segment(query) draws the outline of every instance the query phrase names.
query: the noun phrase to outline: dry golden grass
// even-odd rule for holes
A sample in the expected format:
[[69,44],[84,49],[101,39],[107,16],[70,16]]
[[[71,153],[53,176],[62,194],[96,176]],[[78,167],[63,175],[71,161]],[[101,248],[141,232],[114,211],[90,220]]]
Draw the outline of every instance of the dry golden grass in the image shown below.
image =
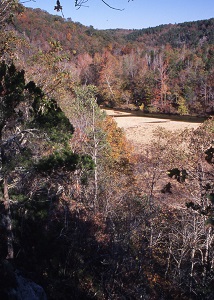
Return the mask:
[[140,116],[136,116],[131,113],[125,112],[120,112],[112,110],[106,110],[106,113],[114,118],[117,123],[119,127],[124,129],[127,139],[132,142],[138,152],[141,147],[152,142],[155,138],[153,133],[159,126],[167,130],[175,131],[179,130],[183,130],[187,128],[190,129],[195,129],[199,127],[201,123],[200,122],[196,123],[183,121],[175,121],[167,119],[159,118],[155,118]]

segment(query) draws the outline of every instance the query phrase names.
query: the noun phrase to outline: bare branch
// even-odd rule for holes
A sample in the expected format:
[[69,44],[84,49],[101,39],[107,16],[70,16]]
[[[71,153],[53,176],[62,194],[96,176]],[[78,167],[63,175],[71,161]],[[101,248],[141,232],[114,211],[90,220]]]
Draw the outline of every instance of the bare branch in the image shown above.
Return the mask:
[[[78,7],[79,10],[80,7],[84,7],[82,6],[86,7],[85,4],[86,2],[87,4],[88,0],[75,0],[75,7]],[[112,9],[121,11],[125,9],[116,8],[108,4],[106,1],[102,0],[101,0],[105,5]],[[128,0],[129,3],[130,0]]]
[[32,128],[34,129],[27,129],[20,131],[12,136],[10,136],[7,140],[2,143],[1,147],[3,147],[7,146],[12,143],[14,142],[18,143],[17,142],[19,139],[19,143],[23,141],[23,136],[27,134],[29,134],[33,136],[34,136],[34,132],[40,132],[38,131],[40,130]]
[[116,10],[120,10],[121,11],[125,9],[121,9],[110,6],[108,3],[103,0],[101,0],[105,5],[112,9]]
[[29,2],[36,2],[36,0],[25,0],[27,1],[22,1],[20,2],[21,4]]

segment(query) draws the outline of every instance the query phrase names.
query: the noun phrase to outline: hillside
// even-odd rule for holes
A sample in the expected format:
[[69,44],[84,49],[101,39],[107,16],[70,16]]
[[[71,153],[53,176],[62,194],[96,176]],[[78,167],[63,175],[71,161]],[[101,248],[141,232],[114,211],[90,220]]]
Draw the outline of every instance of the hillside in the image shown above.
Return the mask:
[[173,47],[181,47],[185,45],[188,47],[196,47],[197,45],[205,43],[210,44],[214,44],[214,18],[208,20],[204,20],[174,24],[168,24],[140,30],[124,30],[120,29],[110,30],[97,30],[92,27],[94,26],[87,27],[78,23],[73,22],[70,18],[66,20],[59,16],[55,16],[39,9],[35,9],[25,8],[23,12],[18,15],[14,23],[15,28],[18,32],[23,33],[29,38],[32,43],[40,42],[46,50],[48,40],[52,38],[60,41],[66,51],[67,50],[74,49],[79,51],[80,53],[86,51],[92,53],[95,51],[100,51],[110,43],[116,43],[114,44],[121,47],[128,42],[135,43],[143,43],[147,46],[160,46],[169,44]]
[[208,20],[204,20],[174,24],[161,25],[156,27],[139,30],[136,30],[131,33],[127,35],[126,39],[132,41],[141,41],[152,46],[159,46],[169,44],[173,47],[177,47],[181,48],[184,44],[188,47],[196,47],[197,45],[205,43],[212,44],[214,43],[214,17]]
[[[64,72],[69,73],[73,81],[98,86],[98,103],[111,107],[118,107],[137,110],[141,109],[145,112],[167,113],[174,114],[207,115],[214,113],[214,88],[213,84],[214,68],[214,47],[213,43],[214,19],[176,24],[161,25],[153,28],[138,30],[95,30],[92,26],[87,27],[48,13],[39,9],[26,9],[15,16],[14,24],[15,35],[19,37],[20,42],[16,44],[17,57],[20,64],[28,65],[28,70],[32,76],[32,65],[40,64],[39,59],[42,55],[46,56],[46,60],[60,61],[56,67]],[[37,77],[31,77],[35,80],[39,83]],[[50,61],[46,63],[50,65]]]
[[119,37],[121,42],[125,42],[119,32],[105,31],[100,31],[96,30],[92,27],[87,27],[78,23],[72,22],[70,19],[66,20],[59,16],[52,15],[40,9],[23,8],[24,11],[18,14],[14,20],[14,27],[17,32],[21,34],[24,34],[31,44],[44,50],[49,49],[49,40],[56,40],[60,42],[63,47],[64,51],[71,51],[71,55],[75,49],[75,53],[82,53],[86,52],[93,53],[100,51],[110,43]]

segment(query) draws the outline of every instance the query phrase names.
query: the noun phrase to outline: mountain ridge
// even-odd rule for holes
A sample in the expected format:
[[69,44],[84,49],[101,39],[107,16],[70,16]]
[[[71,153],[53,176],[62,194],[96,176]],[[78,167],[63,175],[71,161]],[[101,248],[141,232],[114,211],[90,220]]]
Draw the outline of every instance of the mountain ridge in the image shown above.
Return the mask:
[[[14,27],[19,33],[23,33],[32,40],[39,38],[42,41],[52,38],[60,41],[65,48],[65,51],[69,49],[71,44],[77,43],[77,41],[73,41],[78,38],[78,42],[84,39],[84,44],[80,43],[83,51],[88,51],[87,45],[93,51],[98,51],[99,53],[100,48],[105,47],[110,43],[114,43],[123,45],[127,43],[144,43],[148,46],[161,46],[165,44],[169,44],[173,47],[181,47],[184,45],[191,47],[196,45],[199,43],[206,43],[210,44],[214,43],[214,18],[175,24],[164,24],[153,27],[138,29],[107,29],[103,30],[95,29],[91,26],[85,26],[78,22],[73,22],[70,18],[66,19],[56,15],[52,15],[45,11],[40,9],[25,8],[24,11],[15,16]],[[96,39],[96,46],[95,48],[94,41]]]

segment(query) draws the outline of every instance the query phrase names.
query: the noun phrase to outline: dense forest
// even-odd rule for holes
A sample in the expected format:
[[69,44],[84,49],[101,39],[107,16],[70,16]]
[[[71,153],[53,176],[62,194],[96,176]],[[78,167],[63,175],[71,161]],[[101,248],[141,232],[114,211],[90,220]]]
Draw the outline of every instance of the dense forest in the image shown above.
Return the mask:
[[[214,270],[214,121],[212,115],[214,111],[214,19],[166,25],[140,30],[96,30],[37,9],[26,9],[18,1],[4,0],[0,3],[0,239],[0,299],[48,299],[52,300],[81,299],[155,299],[213,300]],[[174,132],[158,129],[155,133],[156,139],[137,154],[123,132],[112,118],[103,113],[102,107],[115,107],[152,113],[202,116],[207,118],[198,129]]]
[[[47,64],[51,64],[49,57],[52,53],[52,59],[59,62],[56,67],[58,72],[70,74],[72,80],[81,84],[91,84],[98,87],[98,102],[107,106],[134,109],[140,109],[144,112],[201,115],[213,114],[214,108],[214,89],[213,85],[214,79],[214,19],[178,24],[163,25],[153,28],[138,30],[95,30],[92,26],[87,27],[48,13],[39,9],[28,9],[19,13],[14,20],[14,25],[16,38],[21,40],[23,44],[17,60],[23,61],[30,66],[39,64],[39,59],[43,60],[42,55],[46,56]],[[39,70],[28,70],[35,75]],[[32,79],[39,80],[31,74]],[[53,56],[55,50],[55,59]]]

